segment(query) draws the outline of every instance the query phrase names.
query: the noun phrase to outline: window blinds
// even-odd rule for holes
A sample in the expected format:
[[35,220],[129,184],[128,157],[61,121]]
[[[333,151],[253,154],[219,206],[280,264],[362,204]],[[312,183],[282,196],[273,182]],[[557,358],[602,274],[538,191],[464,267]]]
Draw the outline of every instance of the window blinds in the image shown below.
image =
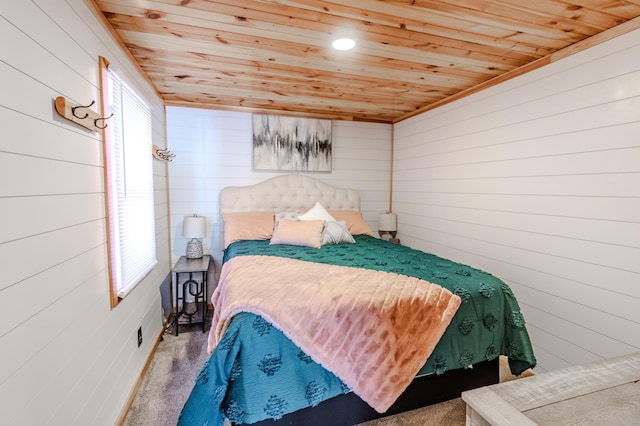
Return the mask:
[[144,278],[157,263],[155,249],[155,225],[153,191],[152,140],[151,111],[147,104],[139,97],[113,71],[108,72],[109,103],[110,109],[114,116],[109,120],[110,136],[107,159],[109,192],[110,238],[111,244],[112,276],[115,280],[118,297],[123,298]]

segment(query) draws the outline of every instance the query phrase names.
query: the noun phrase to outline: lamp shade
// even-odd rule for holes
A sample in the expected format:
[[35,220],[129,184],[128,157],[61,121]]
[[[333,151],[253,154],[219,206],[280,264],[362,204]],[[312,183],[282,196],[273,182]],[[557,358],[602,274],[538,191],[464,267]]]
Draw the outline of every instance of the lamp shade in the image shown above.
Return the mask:
[[203,216],[192,215],[194,216],[188,216],[184,218],[183,227],[183,237],[188,238],[201,238],[205,237],[206,233],[206,218]]
[[385,214],[379,214],[379,224],[378,229],[381,231],[397,231],[397,219],[395,214],[391,213],[387,213]]

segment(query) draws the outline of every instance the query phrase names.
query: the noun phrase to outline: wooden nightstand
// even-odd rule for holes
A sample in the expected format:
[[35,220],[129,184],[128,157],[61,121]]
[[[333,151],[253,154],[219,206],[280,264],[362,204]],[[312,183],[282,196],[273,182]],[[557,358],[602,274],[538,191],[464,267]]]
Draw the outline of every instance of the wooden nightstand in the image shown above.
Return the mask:
[[[205,255],[201,258],[197,259],[189,259],[183,256],[178,260],[173,269],[173,273],[175,273],[175,290],[174,309],[175,309],[173,321],[176,336],[179,334],[179,325],[188,325],[202,323],[202,332],[204,332],[206,324],[208,282],[207,278],[211,261],[211,255]],[[181,284],[180,277],[184,274],[189,274]],[[181,321],[181,317],[186,317],[186,320]]]

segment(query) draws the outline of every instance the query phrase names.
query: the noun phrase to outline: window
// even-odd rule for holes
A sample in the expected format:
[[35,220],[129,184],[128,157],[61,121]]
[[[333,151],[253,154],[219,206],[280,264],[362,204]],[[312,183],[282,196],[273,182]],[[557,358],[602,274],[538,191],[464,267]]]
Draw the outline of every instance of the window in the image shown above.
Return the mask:
[[109,69],[108,63],[104,58],[100,58],[101,66],[103,101],[103,111],[107,112],[107,116],[113,114],[103,132],[104,145],[105,183],[109,253],[111,304],[112,308],[133,289],[151,270],[156,265],[155,225],[153,191],[152,146],[152,127],[150,107],[113,71]]

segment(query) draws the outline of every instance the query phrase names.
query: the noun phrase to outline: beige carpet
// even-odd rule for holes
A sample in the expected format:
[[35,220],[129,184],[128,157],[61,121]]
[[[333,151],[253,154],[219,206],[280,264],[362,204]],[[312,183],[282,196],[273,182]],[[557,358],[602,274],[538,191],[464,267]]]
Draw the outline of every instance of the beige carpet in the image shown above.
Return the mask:
[[466,406],[460,397],[452,400],[447,401],[419,409],[363,423],[360,426],[440,426],[444,425],[451,426],[465,425],[465,420]]
[[[164,334],[136,396],[123,424],[127,426],[164,426],[175,425],[180,411],[189,395],[196,377],[207,358],[206,345],[207,333],[202,333],[198,325],[184,330],[182,326],[179,336]],[[465,403],[459,398],[416,410],[368,422],[361,424],[368,426],[400,426],[465,425]],[[514,378],[510,373],[505,358],[501,358],[501,382]]]
[[182,326],[178,337],[168,333],[163,334],[163,339],[159,344],[140,387],[132,404],[123,424],[129,426],[175,426],[180,411],[188,397],[198,374],[208,357],[206,346],[207,333],[202,333],[200,325],[194,325],[187,328]]

